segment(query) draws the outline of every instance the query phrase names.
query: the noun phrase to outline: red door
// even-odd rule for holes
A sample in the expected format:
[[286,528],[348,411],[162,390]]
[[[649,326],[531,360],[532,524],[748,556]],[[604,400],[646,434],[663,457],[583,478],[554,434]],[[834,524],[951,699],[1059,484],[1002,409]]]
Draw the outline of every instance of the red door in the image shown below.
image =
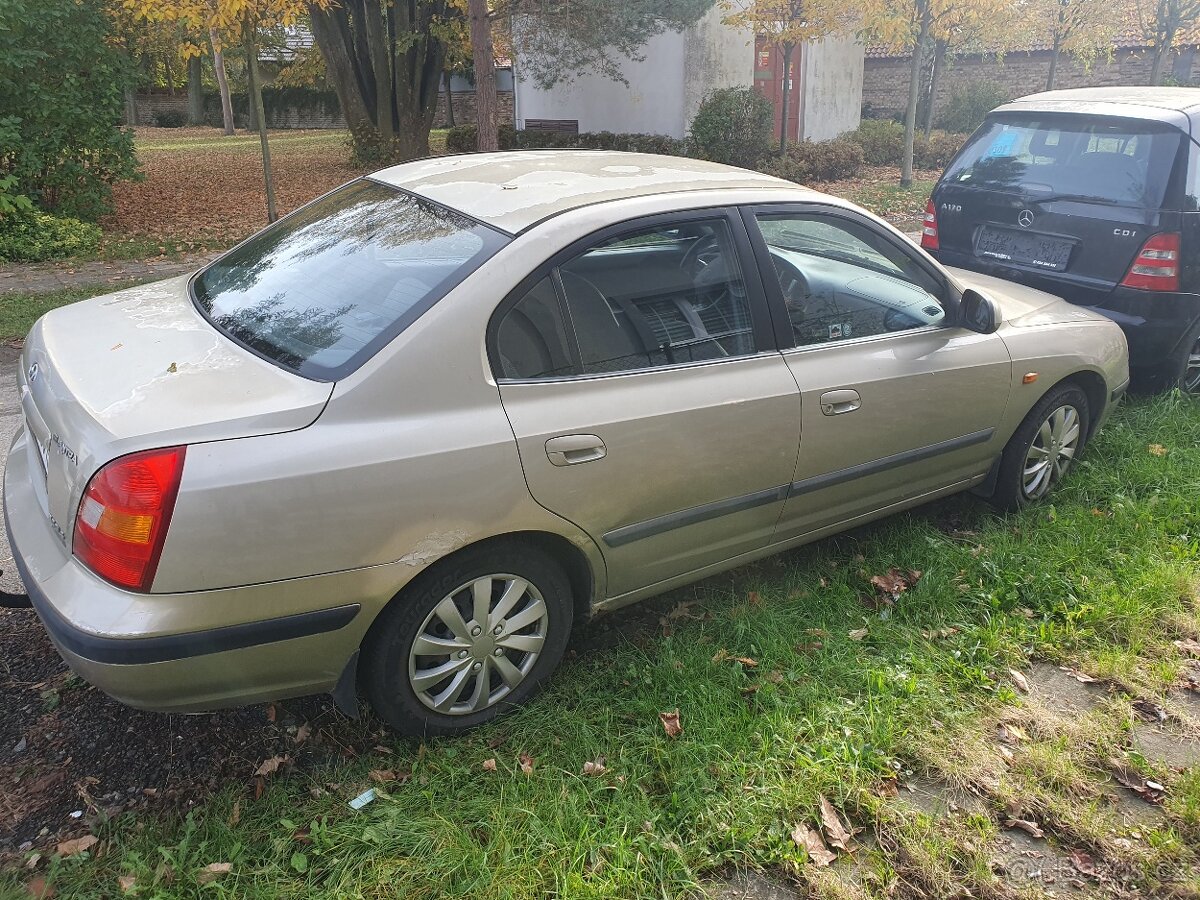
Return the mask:
[[[775,136],[777,140],[782,115],[784,70],[783,53],[778,49],[768,44],[763,35],[756,37],[754,82],[756,90],[774,105]],[[801,92],[800,80],[796,76],[801,51],[799,46],[792,51],[790,64],[789,107],[787,133],[789,142],[799,141],[800,102]]]

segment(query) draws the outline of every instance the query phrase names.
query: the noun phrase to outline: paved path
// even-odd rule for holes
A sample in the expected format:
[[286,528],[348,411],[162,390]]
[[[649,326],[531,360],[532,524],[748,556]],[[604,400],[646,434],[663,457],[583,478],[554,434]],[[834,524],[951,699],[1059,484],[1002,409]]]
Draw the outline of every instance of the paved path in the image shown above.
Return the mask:
[[12,293],[48,293],[66,288],[88,285],[100,285],[135,280],[153,280],[193,271],[214,257],[216,253],[200,253],[171,258],[154,258],[143,260],[93,261],[78,263],[45,263],[8,265],[0,269],[0,296]]

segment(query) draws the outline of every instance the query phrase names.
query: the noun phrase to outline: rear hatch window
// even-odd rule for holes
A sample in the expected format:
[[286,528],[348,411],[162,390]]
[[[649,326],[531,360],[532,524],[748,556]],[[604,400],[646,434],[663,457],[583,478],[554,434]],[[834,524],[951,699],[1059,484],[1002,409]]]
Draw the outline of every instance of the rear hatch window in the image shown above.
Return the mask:
[[1176,128],[1160,123],[1106,118],[1062,115],[1039,117],[997,117],[984,124],[947,170],[943,182],[987,190],[1015,191],[1041,202],[1059,198],[1098,201],[1115,205],[1155,209],[1162,205],[1182,136]]
[[257,354],[303,376],[320,380],[336,380],[351,372],[426,311],[507,242],[507,236],[454,211],[377,182],[361,180],[341,188],[286,217],[218,259],[195,278],[192,286],[197,307],[222,331]]

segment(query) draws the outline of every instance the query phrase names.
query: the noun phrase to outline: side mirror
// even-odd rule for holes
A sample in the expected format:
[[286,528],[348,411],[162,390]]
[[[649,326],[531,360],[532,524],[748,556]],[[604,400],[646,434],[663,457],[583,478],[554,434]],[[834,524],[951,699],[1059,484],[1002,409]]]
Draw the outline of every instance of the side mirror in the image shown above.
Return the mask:
[[961,297],[959,307],[960,324],[965,328],[981,334],[991,334],[998,330],[1002,321],[1001,311],[995,301],[983,294],[973,289],[966,289]]

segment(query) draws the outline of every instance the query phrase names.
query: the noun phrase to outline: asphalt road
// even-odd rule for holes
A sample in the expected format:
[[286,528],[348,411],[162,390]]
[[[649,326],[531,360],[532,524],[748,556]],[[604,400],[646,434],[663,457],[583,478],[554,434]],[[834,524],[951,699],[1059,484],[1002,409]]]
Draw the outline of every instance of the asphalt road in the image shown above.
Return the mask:
[[[20,351],[0,346],[0,472],[4,467],[12,439],[20,423],[20,408],[17,393],[17,365]],[[13,563],[6,532],[0,519],[0,571],[0,590],[19,593],[23,591]]]

